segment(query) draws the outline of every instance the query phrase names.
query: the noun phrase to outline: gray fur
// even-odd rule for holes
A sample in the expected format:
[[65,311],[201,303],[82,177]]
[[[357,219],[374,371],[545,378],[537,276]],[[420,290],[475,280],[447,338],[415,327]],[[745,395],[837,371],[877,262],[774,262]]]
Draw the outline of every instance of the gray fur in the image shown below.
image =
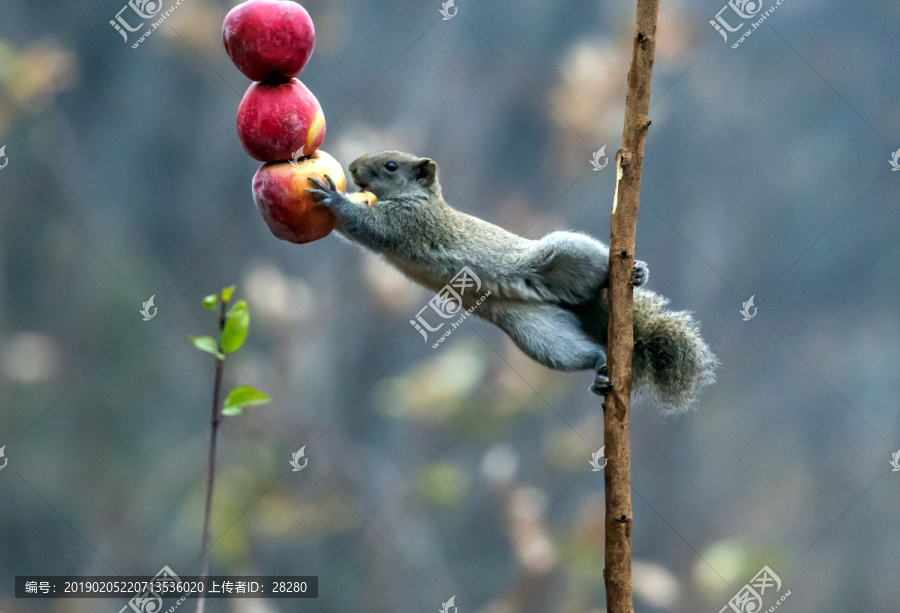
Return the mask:
[[[311,191],[336,213],[339,233],[384,257],[413,281],[438,292],[466,265],[483,281],[482,291],[491,290],[491,296],[474,313],[503,329],[523,352],[545,366],[561,371],[594,370],[598,372],[594,390],[605,390],[608,267],[608,247],[591,237],[576,232],[554,232],[538,240],[527,239],[450,207],[443,198],[434,161],[396,151],[385,151],[360,157],[349,166],[352,178],[359,187],[373,192],[379,200],[372,207],[354,202],[330,186],[317,182]],[[634,371],[636,387],[648,386],[667,413],[688,408],[701,388],[713,382],[717,361],[700,336],[698,327],[687,312],[665,311],[667,300],[651,291],[635,291],[635,346]],[[636,287],[644,284],[650,274],[645,263],[636,261],[633,282]],[[389,161],[396,165],[396,170],[388,170]]]

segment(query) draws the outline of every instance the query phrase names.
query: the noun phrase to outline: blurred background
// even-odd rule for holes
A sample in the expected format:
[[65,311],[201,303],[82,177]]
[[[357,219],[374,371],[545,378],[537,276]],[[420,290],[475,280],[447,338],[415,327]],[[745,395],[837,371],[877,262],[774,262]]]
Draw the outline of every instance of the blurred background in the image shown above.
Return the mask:
[[[213,521],[213,574],[319,575],[318,600],[212,600],[212,613],[284,613],[298,611],[437,611],[452,595],[463,613],[603,612],[603,473],[590,471],[589,457],[603,445],[600,400],[588,392],[592,373],[560,374],[533,364],[492,326],[471,318],[435,350],[408,323],[432,296],[336,235],[302,247],[274,239],[252,203],[249,182],[259,164],[242,152],[233,123],[247,81],[222,50],[221,23],[234,1],[184,0],[136,50],[110,25],[125,0],[50,1],[0,0],[0,141],[9,162],[0,172],[0,440],[8,463],[0,473],[0,612],[118,612],[128,600],[15,600],[15,575],[153,575],[166,564],[179,575],[198,575],[213,360],[187,342],[187,336],[214,334],[214,317],[200,307],[202,297],[232,283],[253,312],[248,344],[226,364],[226,386],[255,385],[274,402],[223,422]],[[650,287],[696,315],[722,363],[718,380],[690,414],[666,419],[641,398],[633,406],[634,581],[637,612],[718,612],[766,564],[782,579],[786,611],[897,611],[900,556],[900,479],[888,463],[900,444],[897,365],[900,361],[900,180],[888,162],[900,143],[900,66],[897,43],[900,3],[785,0],[736,50],[710,25],[725,0],[662,1],[636,254],[651,265]],[[329,123],[324,148],[345,165],[364,152],[394,147],[434,158],[450,204],[530,237],[569,228],[607,239],[615,164],[595,172],[589,160],[602,146],[611,159],[620,144],[635,2],[460,0],[456,17],[443,21],[438,0],[306,0],[317,29],[317,49],[301,77],[321,101]],[[309,466],[292,473],[289,457],[304,444]],[[152,295],[159,315],[144,322],[138,310]],[[738,311],[752,295],[759,314],[746,322]]]

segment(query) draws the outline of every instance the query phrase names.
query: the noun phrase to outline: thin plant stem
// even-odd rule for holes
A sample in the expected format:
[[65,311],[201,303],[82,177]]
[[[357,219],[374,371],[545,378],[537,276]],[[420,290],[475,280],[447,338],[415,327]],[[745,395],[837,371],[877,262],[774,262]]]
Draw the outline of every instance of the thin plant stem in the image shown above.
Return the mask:
[[[218,428],[221,421],[221,387],[223,376],[224,359],[216,358],[215,373],[211,419],[211,433],[208,462],[207,481],[207,489],[201,550],[202,558],[200,580],[204,581],[208,577],[209,567],[211,529],[210,531],[211,513],[215,475],[215,466]],[[224,300],[220,300],[219,328],[220,336],[225,324],[226,316],[226,304]],[[205,606],[205,591],[198,596],[196,613],[203,613]],[[223,351],[220,340],[218,348],[219,352]]]

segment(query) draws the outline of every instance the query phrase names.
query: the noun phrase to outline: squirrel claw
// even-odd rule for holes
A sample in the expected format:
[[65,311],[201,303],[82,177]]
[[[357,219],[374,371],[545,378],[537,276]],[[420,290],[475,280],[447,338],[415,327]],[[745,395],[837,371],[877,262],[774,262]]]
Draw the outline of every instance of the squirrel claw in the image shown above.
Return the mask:
[[[309,177],[309,181],[314,185],[320,190],[327,191],[335,191],[335,187],[334,184],[326,174],[326,178],[329,182],[328,186],[327,184],[315,177]],[[310,191],[318,191],[316,190],[307,190]]]
[[332,202],[340,195],[333,180],[327,175],[325,177],[327,184],[321,180],[315,177],[309,177],[310,183],[317,187],[314,189],[310,188],[305,191],[315,196],[320,200],[320,204],[327,205]]
[[590,388],[590,391],[599,396],[607,396],[612,390],[611,382],[607,376],[598,374],[594,382]]
[[311,194],[315,196],[321,200],[326,200],[330,198],[331,194],[327,192],[320,189],[307,189],[306,191]]
[[590,390],[594,393],[601,396],[605,396],[612,391],[612,386],[608,375],[607,366],[604,365],[598,368],[594,382],[591,387]]
[[649,277],[649,268],[645,261],[635,261],[632,277],[632,286],[637,287],[643,286],[647,281]]

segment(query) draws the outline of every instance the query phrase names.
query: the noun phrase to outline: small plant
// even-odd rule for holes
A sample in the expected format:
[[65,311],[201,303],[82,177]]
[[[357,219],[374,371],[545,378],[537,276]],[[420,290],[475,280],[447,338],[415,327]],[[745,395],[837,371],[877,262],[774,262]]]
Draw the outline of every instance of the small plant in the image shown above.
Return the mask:
[[[237,352],[244,343],[248,335],[250,318],[248,303],[243,300],[238,300],[229,308],[235,287],[231,286],[223,289],[220,293],[207,296],[202,300],[203,309],[218,312],[218,338],[210,336],[190,337],[190,341],[199,349],[211,354],[216,358],[212,408],[211,431],[207,478],[207,489],[201,551],[202,561],[200,578],[204,579],[208,576],[209,564],[211,506],[214,486],[217,433],[222,416],[240,415],[244,407],[270,403],[270,399],[266,394],[250,386],[240,386],[232,390],[222,403],[221,392],[225,360],[227,355]],[[202,592],[198,598],[197,613],[203,613],[206,595]]]

